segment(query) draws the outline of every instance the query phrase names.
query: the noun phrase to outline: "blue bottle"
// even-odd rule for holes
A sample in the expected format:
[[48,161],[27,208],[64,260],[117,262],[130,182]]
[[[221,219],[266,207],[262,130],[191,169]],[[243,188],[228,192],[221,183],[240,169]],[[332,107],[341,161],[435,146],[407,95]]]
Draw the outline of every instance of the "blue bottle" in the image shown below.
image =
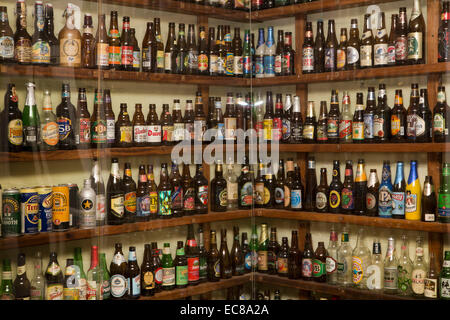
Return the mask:
[[274,37],[273,27],[268,27],[268,35],[267,40],[265,44],[264,65],[264,77],[274,77],[275,75],[275,63],[276,47]]
[[379,197],[378,212],[380,217],[387,218],[392,218],[392,193],[393,187],[391,181],[391,177],[390,162],[385,160],[383,164],[382,177],[382,181],[380,185],[379,193]]
[[404,176],[404,163],[400,160],[397,164],[396,172],[396,176],[392,193],[392,218],[401,219],[405,219],[405,192],[406,184]]
[[264,28],[259,28],[259,32],[258,43],[256,48],[255,61],[255,77],[258,78],[263,78],[264,76],[264,64],[265,44],[265,37]]

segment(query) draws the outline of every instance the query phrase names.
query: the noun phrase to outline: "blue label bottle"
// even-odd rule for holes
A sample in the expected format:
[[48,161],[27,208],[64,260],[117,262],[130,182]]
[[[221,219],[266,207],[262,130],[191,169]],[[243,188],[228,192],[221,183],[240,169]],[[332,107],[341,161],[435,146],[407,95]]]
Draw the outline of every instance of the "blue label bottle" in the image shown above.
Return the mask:
[[265,44],[264,65],[264,76],[267,77],[271,77],[275,76],[275,57],[276,49],[273,30],[273,27],[268,27],[268,36],[267,40]]
[[392,193],[393,187],[391,181],[390,161],[384,161],[382,173],[382,181],[380,185],[379,194],[379,203],[378,208],[379,208],[378,212],[380,217],[388,218],[392,218]]
[[264,65],[265,45],[265,37],[264,28],[259,28],[259,32],[258,43],[256,50],[255,59],[255,77],[260,78],[264,77]]
[[404,163],[400,160],[397,164],[396,172],[396,176],[392,193],[392,218],[404,219],[405,215],[405,193],[406,183],[404,177]]

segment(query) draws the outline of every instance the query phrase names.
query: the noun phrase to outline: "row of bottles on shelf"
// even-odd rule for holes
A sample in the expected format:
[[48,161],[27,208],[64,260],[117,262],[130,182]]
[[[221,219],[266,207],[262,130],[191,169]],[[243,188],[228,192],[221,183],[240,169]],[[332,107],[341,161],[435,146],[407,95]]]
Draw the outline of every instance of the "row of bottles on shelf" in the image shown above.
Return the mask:
[[226,236],[227,230],[221,228],[221,240],[219,250],[215,230],[210,230],[210,251],[205,250],[202,226],[198,230],[198,244],[194,232],[193,225],[188,225],[187,240],[183,246],[183,241],[177,241],[177,245],[175,259],[172,258],[170,243],[164,243],[164,249],[158,249],[156,242],[144,245],[144,255],[140,268],[136,256],[136,247],[130,245],[128,263],[124,256],[121,243],[116,243],[113,257],[108,271],[105,253],[99,253],[98,246],[93,246],[91,252],[91,265],[86,274],[84,270],[81,248],[75,248],[74,258],[67,259],[65,273],[59,265],[56,252],[51,252],[48,267],[42,275],[42,259],[39,253],[34,262],[34,277],[30,282],[27,277],[25,255],[19,252],[18,259],[16,280],[12,281],[11,263],[9,259],[3,259],[1,299],[62,300],[72,300],[137,299],[141,296],[152,296],[159,292],[168,290],[181,289],[207,281],[214,282],[251,272],[253,267],[246,262],[251,255],[246,232],[242,233],[242,247],[239,240],[239,227],[233,227],[234,233],[234,239],[231,252],[228,248]]
[[133,180],[130,163],[125,163],[123,180],[120,175],[118,159],[112,159],[111,173],[106,188],[101,176],[98,163],[94,162],[91,178],[85,180],[81,192],[75,184],[4,190],[2,198],[2,236],[9,237],[53,231],[64,231],[74,228],[89,229],[106,224],[116,225],[208,213],[208,204],[212,213],[255,208],[267,208],[326,213],[338,213],[429,222],[449,223],[450,164],[445,163],[442,172],[441,184],[437,197],[431,176],[427,176],[422,190],[419,179],[417,161],[411,161],[409,180],[405,180],[403,161],[397,162],[396,177],[392,185],[390,162],[384,160],[381,185],[375,168],[371,170],[367,181],[364,159],[359,159],[355,179],[353,173],[353,164],[350,160],[346,162],[344,183],[341,179],[340,162],[336,159],[333,164],[333,176],[330,184],[327,183],[327,168],[320,169],[320,183],[317,185],[315,160],[311,156],[308,160],[305,185],[301,179],[300,168],[292,159],[288,159],[285,166],[281,159],[275,176],[275,165],[267,168],[260,162],[256,179],[247,157],[238,178],[235,172],[235,164],[229,164],[225,171],[223,163],[216,164],[215,177],[209,182],[203,174],[202,165],[197,165],[195,177],[191,177],[189,165],[184,163],[181,176],[177,165],[173,162],[170,175],[166,163],[161,164],[160,183],[156,184],[152,165],[140,165],[138,184]]
[[250,10],[254,11],[273,8],[278,7],[285,6],[293,4],[297,4],[311,2],[317,0],[176,0],[179,1],[202,5],[223,8],[228,9],[241,10],[250,11]]
[[328,34],[325,40],[322,20],[317,21],[317,34],[314,41],[311,21],[306,23],[306,30],[303,47],[302,73],[317,73],[381,67],[410,64],[425,64],[425,39],[426,31],[424,19],[421,11],[419,1],[415,0],[409,25],[407,19],[406,7],[400,7],[398,15],[393,13],[392,18],[390,36],[387,32],[384,12],[379,12],[377,17],[378,25],[372,26],[373,14],[364,14],[364,28],[362,38],[359,38],[358,19],[351,19],[350,38],[347,37],[347,28],[341,28],[339,44],[336,37],[335,20],[328,20]]
[[[205,143],[209,141],[249,141],[244,135],[248,129],[254,129],[255,139],[269,143],[371,143],[404,142],[417,143],[450,141],[449,127],[450,109],[446,101],[445,87],[439,87],[436,105],[432,112],[429,107],[427,89],[419,89],[418,84],[412,84],[409,108],[404,108],[402,90],[395,90],[395,102],[392,110],[387,104],[386,84],[380,84],[377,105],[374,87],[369,87],[365,108],[362,93],[357,92],[355,111],[351,113],[350,95],[344,91],[341,113],[338,92],[332,89],[329,112],[326,101],[320,101],[320,115],[316,121],[314,101],[308,102],[305,120],[303,121],[299,97],[286,94],[284,104],[282,94],[276,94],[275,107],[272,92],[268,90],[264,108],[264,101],[259,92],[255,100],[254,94],[238,94],[228,93],[223,113],[221,97],[210,97],[208,103],[208,114],[204,114],[202,94],[197,92],[194,105],[192,100],[187,100],[183,117],[179,98],[174,100],[172,115],[168,104],[164,104],[160,118],[156,112],[156,104],[150,104],[147,119],[142,110],[142,103],[137,105],[131,122],[126,103],[121,103],[117,122],[112,106],[110,89],[95,90],[94,109],[91,115],[88,109],[85,88],[79,88],[77,108],[71,103],[69,84],[62,84],[62,100],[56,109],[56,115],[53,111],[50,92],[45,89],[41,112],[39,115],[35,95],[35,83],[28,82],[27,95],[23,111],[20,111],[15,85],[9,83],[5,97],[5,107],[0,115],[4,136],[0,143],[2,150],[11,152],[84,148],[174,145],[182,141]],[[215,130],[211,135],[204,134],[209,129]]]
[[289,247],[287,237],[283,237],[281,247],[277,240],[276,228],[272,228],[269,237],[267,224],[262,223],[259,241],[255,243],[257,225],[253,226],[250,249],[253,256],[254,268],[259,272],[277,275],[291,279],[298,279],[321,282],[344,287],[355,287],[359,289],[398,295],[422,297],[433,299],[450,299],[450,251],[445,251],[444,261],[441,269],[439,265],[440,259],[430,252],[428,263],[424,253],[423,240],[419,235],[416,240],[416,254],[413,263],[409,257],[408,241],[406,235],[402,235],[401,255],[397,256],[394,236],[388,238],[388,248],[383,262],[381,244],[379,238],[374,239],[372,254],[365,242],[364,229],[360,229],[355,249],[349,244],[349,233],[345,228],[342,232],[341,245],[338,245],[338,234],[335,229],[331,229],[329,247],[325,248],[324,242],[318,242],[318,248],[314,251],[311,233],[307,233],[305,237],[305,245],[303,253],[299,247],[297,231],[292,231],[291,246]]
[[[110,29],[107,33],[105,15],[99,15],[99,25],[94,38],[93,17],[85,13],[83,34],[78,30],[74,20],[75,9],[70,3],[65,12],[67,20],[65,27],[59,32],[58,39],[54,36],[53,15],[53,8],[51,4],[43,5],[42,1],[35,1],[35,30],[33,36],[29,35],[26,29],[26,5],[24,0],[17,0],[17,28],[14,34],[9,25],[6,7],[0,7],[2,18],[0,30],[4,35],[0,43],[0,62],[41,65],[57,65],[69,67],[93,68],[158,73],[243,77],[261,76],[269,77],[294,74],[294,51],[292,47],[292,33],[278,30],[278,40],[276,44],[273,26],[269,27],[267,41],[264,36],[264,29],[260,30],[260,36],[256,50],[254,44],[254,35],[245,29],[244,41],[242,41],[239,28],[235,28],[233,39],[230,25],[219,25],[216,32],[214,27],[210,27],[208,33],[203,25],[198,27],[199,42],[196,41],[195,24],[189,24],[186,38],[186,27],[184,23],[179,24],[178,39],[176,36],[175,23],[169,23],[169,31],[166,46],[164,47],[160,26],[160,19],[155,17],[154,22],[148,22],[145,35],[140,48],[136,38],[135,29],[130,27],[130,16],[124,16],[122,33],[118,27],[118,11],[111,11]],[[258,66],[265,66],[264,70]]]

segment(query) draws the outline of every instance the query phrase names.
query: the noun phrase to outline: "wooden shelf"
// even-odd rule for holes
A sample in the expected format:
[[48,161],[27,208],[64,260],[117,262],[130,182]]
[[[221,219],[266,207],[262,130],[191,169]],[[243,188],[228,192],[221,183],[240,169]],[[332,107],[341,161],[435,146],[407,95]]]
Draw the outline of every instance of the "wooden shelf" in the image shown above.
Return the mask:
[[0,250],[4,250],[16,248],[27,247],[77,240],[114,235],[136,232],[153,230],[165,228],[181,226],[193,224],[250,218],[252,214],[250,210],[237,211],[220,213],[211,213],[203,215],[199,215],[187,216],[179,218],[153,220],[148,222],[139,222],[114,226],[103,226],[92,229],[73,229],[63,232],[49,232],[32,235],[25,235],[17,237],[0,238]]
[[314,291],[326,294],[339,296],[344,299],[365,300],[409,300],[414,298],[412,297],[406,297],[373,292],[368,290],[362,290],[349,287],[342,287],[325,283],[320,283],[312,281],[298,280],[289,279],[285,277],[280,277],[276,275],[272,275],[255,273],[255,281],[258,283],[274,286],[280,286],[297,289],[310,291]]
[[448,224],[437,222],[430,222],[412,221],[400,219],[384,218],[363,216],[339,214],[308,212],[301,211],[299,212],[285,210],[267,209],[255,209],[255,216],[259,217],[281,219],[287,219],[305,221],[336,223],[344,224],[345,223],[366,226],[383,228],[411,230],[440,233],[450,233],[450,224]]
[[169,300],[182,299],[191,296],[203,294],[219,290],[246,284],[252,279],[252,274],[247,274],[240,276],[236,276],[229,279],[222,279],[218,282],[207,282],[194,286],[189,286],[184,289],[176,289],[169,291],[164,291],[157,293],[151,297],[147,297],[141,296],[139,300]]

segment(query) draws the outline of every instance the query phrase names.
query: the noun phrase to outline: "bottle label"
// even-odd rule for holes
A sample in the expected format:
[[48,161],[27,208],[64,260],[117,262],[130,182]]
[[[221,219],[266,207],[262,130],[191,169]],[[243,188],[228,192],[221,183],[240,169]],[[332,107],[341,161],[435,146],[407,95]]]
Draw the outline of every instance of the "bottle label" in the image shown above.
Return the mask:
[[450,298],[450,278],[442,276],[440,278],[440,294],[441,298]]
[[104,221],[105,217],[105,195],[101,194],[100,194],[96,196],[96,220],[99,221]]
[[15,119],[8,122],[8,142],[14,145],[22,145],[23,141],[23,123],[21,119]]
[[116,217],[119,218],[123,218],[124,212],[124,208],[123,206],[124,202],[124,198],[123,194],[117,194],[111,196],[110,205],[111,214]]
[[218,207],[226,207],[227,205],[227,191],[226,187],[224,188],[219,188],[216,190],[215,201],[215,205]]
[[198,57],[198,70],[203,72],[204,71],[208,70],[208,55],[204,54],[200,54]]
[[263,136],[265,141],[270,141],[273,139],[272,135],[273,135],[272,131],[273,127],[273,119],[264,119],[263,124]]
[[109,65],[116,66],[120,66],[121,62],[121,47],[119,46],[109,46]]
[[158,212],[158,193],[155,191],[151,191],[150,194],[150,198],[149,196],[150,202],[150,206],[149,211],[150,209],[150,214],[157,214]]
[[286,258],[278,258],[277,261],[277,269],[279,274],[287,274],[288,272],[288,259]]
[[59,131],[59,141],[65,141],[68,137],[72,131],[72,123],[71,119],[64,117],[58,117],[57,119]]
[[7,36],[4,36],[0,37],[0,57],[4,58],[5,59],[10,59],[14,58],[14,39],[11,37]]
[[225,134],[225,139],[228,140],[234,140],[236,139],[235,135],[236,129],[236,118],[224,118]]
[[197,192],[197,199],[200,201],[202,205],[206,206],[208,203],[208,185],[202,185],[204,186],[199,186]]
[[82,197],[80,202],[81,206],[80,213],[80,221],[79,223],[81,228],[94,228],[96,225],[96,209],[94,203],[91,199],[83,197]]
[[312,267],[313,269],[313,277],[318,278],[316,277],[321,277],[321,276],[326,274],[326,264],[321,261],[317,259],[315,259],[314,258]]
[[400,135],[403,136],[404,132],[404,127],[401,126],[401,122],[400,118],[396,115],[392,115],[391,118],[391,135],[394,136]]
[[170,52],[165,52],[164,55],[164,69],[167,71],[171,71],[172,69],[172,53]]
[[80,118],[78,124],[79,122],[79,143],[82,144],[86,144],[91,143],[91,123],[89,118]]
[[336,68],[336,64],[335,66],[336,60],[336,52],[335,48],[325,48],[324,59],[325,59],[324,62],[325,69],[332,70],[333,72]]
[[152,63],[152,47],[144,47],[142,51],[142,66],[150,71],[152,71],[153,67],[154,67]]
[[439,113],[437,113],[434,115],[433,124],[433,132],[441,134],[444,134],[445,124],[445,122],[443,114]]
[[246,75],[250,75],[252,71],[252,60],[250,56],[244,56],[243,59],[243,74]]
[[338,70],[343,69],[346,65],[347,60],[346,57],[346,50],[338,49],[337,52],[337,68]]
[[353,210],[354,208],[354,197],[353,190],[347,188],[343,188],[341,192],[342,198],[342,209],[349,210]]
[[420,137],[424,135],[425,135],[425,131],[426,127],[425,120],[421,117],[418,115],[416,115],[415,131],[416,137]]
[[163,268],[159,267],[161,268],[158,268],[155,272],[155,277],[154,275],[155,281],[155,283],[160,284],[164,283],[163,282]]
[[395,45],[389,45],[387,49],[387,63],[390,64],[395,64]]
[[37,142],[37,134],[38,134],[36,126],[24,126],[25,144],[26,145],[32,145],[32,144]]
[[[388,63],[388,44],[386,43],[382,43],[384,44],[375,44],[374,47],[374,65],[376,66],[380,66],[387,65]],[[383,31],[385,32],[384,28]]]
[[364,122],[353,122],[352,126],[353,132],[352,136],[353,140],[357,140],[360,141],[364,140]]
[[173,140],[173,136],[174,126],[162,126],[162,141],[167,142],[172,142]]
[[171,201],[171,190],[167,190],[163,191],[159,191],[158,193],[159,199],[159,215],[164,216],[171,216],[172,214]]
[[121,49],[121,64],[124,66],[132,66],[133,64],[133,47],[131,46],[122,46]]
[[360,257],[354,256],[352,258],[352,279],[354,284],[359,284],[362,280],[364,276],[363,260]]
[[172,205],[172,209],[182,209],[183,207],[183,190],[181,186],[174,186],[173,188],[173,192],[171,197]]
[[176,285],[187,285],[188,283],[188,266],[176,266]]
[[[287,118],[283,118],[282,121],[282,138],[284,141],[288,141],[290,139],[291,135],[291,123],[290,119]],[[305,136],[306,125],[303,132],[303,136]]]
[[63,293],[64,289],[62,284],[48,284],[46,288],[46,300],[63,300]]
[[237,200],[238,198],[238,184],[236,183],[231,182],[227,181],[227,198],[228,202],[233,202]]
[[337,262],[333,257],[329,256],[326,259],[326,273],[328,274],[332,274],[336,272],[337,270]]
[[242,207],[243,206],[247,207],[252,205],[253,199],[253,187],[252,182],[245,182],[241,189],[240,203]]
[[408,34],[408,59],[418,60],[423,58],[423,43],[422,39],[423,37],[423,33],[421,32],[413,32]]
[[441,217],[445,218],[446,217],[450,217],[450,197],[448,194],[439,192],[438,199],[438,216]]
[[381,268],[377,265],[369,265],[367,269],[367,273],[368,275],[366,284],[368,289],[371,290],[378,290],[382,289],[381,272]]
[[374,123],[374,115],[372,114],[364,114],[364,134],[365,138],[372,139],[374,136],[374,127],[373,129]]
[[174,123],[173,140],[173,141],[177,142],[179,141],[183,141],[184,139],[184,123]]
[[395,216],[403,216],[404,218],[405,212],[405,193],[403,192],[392,192],[391,197],[392,195],[392,215]]
[[327,137],[330,138],[338,138],[339,136],[339,128],[338,119],[331,119],[329,118],[327,122]]
[[57,123],[55,122],[50,122],[43,124],[41,131],[41,136],[44,143],[49,146],[53,146],[57,145],[59,138],[59,128]]
[[96,54],[96,59],[97,66],[106,67],[109,65],[109,44],[105,43],[97,43],[96,48],[97,49]]
[[68,66],[72,67],[76,66],[80,66],[81,62],[81,39],[74,39],[64,38],[60,40],[60,66]]
[[275,203],[278,205],[283,205],[284,207],[284,200],[285,202],[284,195],[284,188],[276,187],[274,192],[275,198]]
[[252,268],[252,259],[251,252],[249,252],[245,255],[244,260],[244,266],[246,270],[251,270]]
[[411,278],[412,282],[411,286],[413,293],[420,295],[423,295],[425,289],[424,285],[424,280],[426,276],[426,271],[422,269],[416,269],[412,271]]
[[256,55],[255,60],[255,71],[256,77],[263,77],[264,73],[264,56]]
[[276,54],[275,59],[274,70],[276,74],[280,74],[282,73],[283,55],[281,54],[277,55]]
[[352,140],[352,120],[341,120],[339,124],[339,138],[342,140]]
[[140,58],[140,51],[133,51],[133,55],[132,64],[133,68],[139,70],[140,68],[140,63],[141,65]]
[[330,191],[329,199],[329,203],[330,207],[334,209],[339,208],[341,202],[341,198],[339,192],[335,191],[337,190],[334,190]]
[[268,252],[266,251],[260,250],[262,251],[258,251],[258,255],[257,260],[258,270],[263,271],[267,271],[268,269]]
[[347,64],[350,65],[356,64],[359,61],[360,57],[359,51],[355,48],[351,46],[348,46],[347,49]]
[[404,61],[407,59],[408,51],[408,40],[406,37],[402,36],[398,37],[397,38],[395,44],[395,57],[396,61]]
[[302,276],[304,277],[311,278],[313,273],[313,266],[312,259],[306,258],[305,257],[302,261]]
[[134,142],[139,143],[143,143],[147,142],[147,138],[148,134],[147,126],[143,125],[136,125],[133,127],[134,133]]
[[[195,209],[195,192],[193,188],[188,188],[183,196],[183,200],[184,204],[183,203],[184,209],[184,210],[188,210],[191,211]],[[232,194],[232,192],[227,193],[230,194]]]
[[128,295],[133,296],[139,296],[140,294],[140,285],[141,281],[140,278],[140,274],[139,274],[134,277],[130,278],[127,279],[128,287]]
[[302,204],[302,194],[301,190],[291,190],[291,208],[296,209],[300,209],[303,207]]
[[48,42],[44,41],[36,41],[32,46],[32,62],[35,63],[49,64],[50,62],[50,46]]
[[302,67],[303,71],[313,71],[314,69],[314,48],[312,47],[305,47],[307,48],[303,48],[303,60]]
[[139,217],[146,217],[150,215],[150,201],[149,194],[145,194],[145,195],[137,197],[136,206],[137,206],[136,211],[136,215]]
[[148,127],[147,125],[148,133],[147,138],[147,142],[154,143],[160,143],[161,141],[161,126],[159,125],[149,125]]
[[428,298],[437,298],[437,290],[438,288],[437,279],[424,278],[424,296]]
[[171,268],[163,268],[163,277],[162,286],[171,286],[175,284],[175,268],[173,267],[169,267]]
[[264,55],[263,61],[264,63],[264,73],[266,76],[270,76],[275,75],[275,69],[274,71],[275,61],[275,56],[271,55]]
[[92,142],[97,144],[106,143],[107,139],[107,125],[105,120],[97,120],[92,123]]
[[380,187],[379,194],[379,216],[386,217],[390,217],[392,214],[392,203],[391,190],[386,186],[384,185]]
[[126,279],[123,275],[117,274],[113,275],[112,275],[110,280],[111,286],[111,295],[115,298],[119,298],[123,297],[128,290],[127,285],[127,281]]
[[131,126],[122,126],[119,128],[120,136],[120,143],[132,143],[133,133],[133,127]]
[[106,131],[107,137],[107,142],[110,143],[114,143],[115,141],[115,123],[114,119],[108,119],[106,120],[107,128],[107,133]]
[[398,271],[396,266],[392,267],[385,267],[384,270],[384,288],[393,289],[397,289],[398,287]]
[[325,193],[321,192],[317,192],[316,195],[316,208],[320,210],[322,210],[326,207],[327,203],[327,197]]
[[361,45],[360,50],[361,58],[360,63],[361,67],[371,67],[373,63],[372,60],[372,45]]
[[188,268],[188,281],[190,282],[194,282],[199,280],[200,264],[199,257],[193,257],[191,258],[187,258]]
[[218,73],[218,56],[216,55],[210,55],[209,70],[210,74],[214,74]]
[[14,58],[17,62],[24,63],[30,63],[31,61],[32,51],[31,46],[31,42],[30,40],[25,38],[20,38],[16,43],[14,48],[15,52],[14,54]]
[[405,204],[405,212],[408,213],[415,213],[417,210],[418,203],[417,202],[417,194],[412,193],[408,191],[407,191],[406,195]]
[[217,73],[221,75],[225,74],[226,62],[226,57],[219,56],[218,55],[216,64],[217,68]]
[[234,69],[234,54],[231,52],[227,52],[225,60],[225,74],[228,75],[233,75]]
[[381,138],[385,137],[384,126],[384,119],[381,117],[375,116],[374,119],[373,126],[374,136]]

